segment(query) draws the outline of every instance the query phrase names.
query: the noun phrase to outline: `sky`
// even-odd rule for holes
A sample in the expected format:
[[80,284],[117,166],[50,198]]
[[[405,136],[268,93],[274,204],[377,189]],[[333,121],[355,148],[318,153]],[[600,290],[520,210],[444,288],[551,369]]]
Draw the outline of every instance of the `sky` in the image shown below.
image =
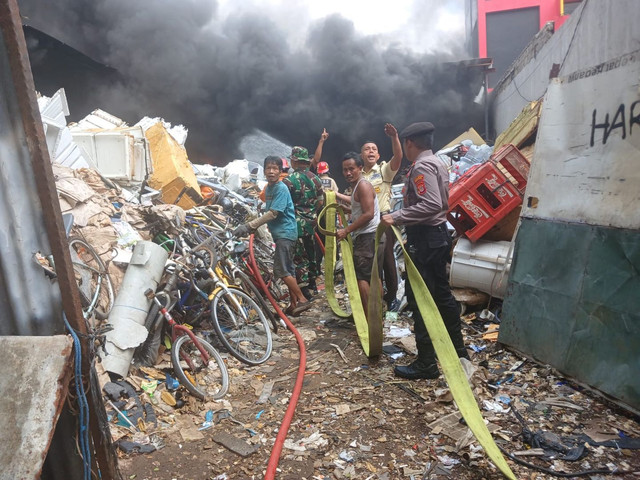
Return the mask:
[[[56,71],[56,88],[64,87],[74,109],[67,120],[77,120],[98,107],[133,124],[144,116],[161,117],[173,124],[183,124],[189,131],[186,148],[192,162],[223,165],[243,155],[239,148],[242,138],[258,129],[289,145],[303,145],[313,152],[324,127],[331,135],[325,146],[326,160],[335,165],[346,151],[357,150],[366,139],[378,142],[383,158],[391,156],[390,143],[383,130],[387,121],[401,129],[412,122],[429,120],[436,125],[436,146],[444,144],[472,126],[481,128],[482,114],[473,100],[482,83],[477,73],[455,64],[470,57],[464,50],[464,14],[462,0],[325,1],[277,0],[147,0],[135,3],[129,0],[59,0],[50,3],[38,0],[18,0],[24,23],[42,31],[117,71],[118,79],[71,87],[71,79],[57,79],[65,73]],[[43,45],[30,45],[32,65],[49,54]],[[81,94],[89,100],[77,106]]]

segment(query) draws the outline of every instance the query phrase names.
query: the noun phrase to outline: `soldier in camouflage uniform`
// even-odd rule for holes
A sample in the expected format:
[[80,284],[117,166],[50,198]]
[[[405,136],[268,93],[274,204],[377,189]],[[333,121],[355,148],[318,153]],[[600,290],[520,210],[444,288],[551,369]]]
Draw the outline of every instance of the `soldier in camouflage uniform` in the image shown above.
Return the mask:
[[322,205],[323,197],[323,190],[321,180],[309,170],[310,159],[306,148],[294,146],[290,157],[294,171],[282,181],[289,189],[294,204],[298,231],[298,237],[294,257],[296,268],[297,281],[301,285],[304,295],[308,298],[317,293],[316,280],[320,273],[320,266],[316,260],[315,249],[315,238],[314,238],[317,215]]

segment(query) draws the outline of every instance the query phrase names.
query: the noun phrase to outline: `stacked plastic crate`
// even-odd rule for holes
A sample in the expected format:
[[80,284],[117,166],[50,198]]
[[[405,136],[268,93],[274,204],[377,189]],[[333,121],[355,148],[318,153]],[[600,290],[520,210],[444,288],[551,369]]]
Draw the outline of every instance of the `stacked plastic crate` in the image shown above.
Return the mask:
[[473,242],[479,239],[510,212],[521,204],[525,189],[529,168],[529,162],[514,145],[505,145],[493,154],[489,161],[467,171],[450,189],[448,219],[459,234],[463,234]]

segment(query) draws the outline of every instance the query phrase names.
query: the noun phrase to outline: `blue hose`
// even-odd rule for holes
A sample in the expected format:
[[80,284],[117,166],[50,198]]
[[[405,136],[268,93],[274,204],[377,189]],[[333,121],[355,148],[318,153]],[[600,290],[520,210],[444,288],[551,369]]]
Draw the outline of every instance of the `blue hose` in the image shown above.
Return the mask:
[[91,480],[91,450],[89,438],[89,409],[82,379],[82,365],[81,363],[82,357],[80,341],[77,334],[70,325],[64,313],[63,317],[65,324],[71,335],[74,343],[74,362],[75,386],[79,409],[79,442],[83,463],[84,480]]

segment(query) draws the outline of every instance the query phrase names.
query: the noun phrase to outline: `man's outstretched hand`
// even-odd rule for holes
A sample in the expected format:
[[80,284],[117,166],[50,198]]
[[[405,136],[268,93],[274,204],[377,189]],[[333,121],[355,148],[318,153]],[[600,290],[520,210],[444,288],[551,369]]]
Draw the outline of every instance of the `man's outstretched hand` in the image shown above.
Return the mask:
[[398,133],[396,127],[390,123],[386,123],[384,129],[386,135],[392,138],[398,137]]

